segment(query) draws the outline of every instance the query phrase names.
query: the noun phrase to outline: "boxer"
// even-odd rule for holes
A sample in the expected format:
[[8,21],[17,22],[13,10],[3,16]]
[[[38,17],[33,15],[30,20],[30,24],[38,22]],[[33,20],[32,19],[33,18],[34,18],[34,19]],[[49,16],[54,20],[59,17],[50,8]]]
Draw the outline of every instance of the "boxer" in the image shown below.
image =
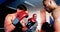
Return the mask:
[[26,32],[35,32],[37,25],[37,19],[36,21],[37,15],[35,14],[34,13],[32,17],[28,19],[27,28],[28,26],[28,31]]
[[60,32],[60,19],[59,21],[60,17],[60,13],[59,9],[60,11],[60,6],[57,5],[54,0],[43,0],[43,3],[45,10],[52,14],[54,21],[54,26],[55,32]]
[[[54,23],[53,23],[54,21],[52,16],[51,13],[48,13],[45,9],[42,9],[40,10],[40,15],[41,15],[41,25],[40,26],[41,26],[41,30],[39,30],[40,32],[53,32],[55,30],[53,29],[53,25]],[[50,24],[48,25],[48,24]],[[46,24],[47,23],[47,24]],[[49,26],[49,27],[48,27]],[[49,29],[48,29],[49,28]]]
[[[4,22],[4,26],[5,32],[13,32],[11,31],[19,32],[14,30],[18,30],[19,29],[14,29],[16,28],[20,28],[17,26],[21,26],[23,31],[28,30],[27,29],[24,21],[24,18],[27,18],[28,14],[27,7],[26,9],[25,5],[21,4],[17,6],[17,12],[10,14],[7,15]],[[20,31],[23,32],[20,30],[18,31]]]

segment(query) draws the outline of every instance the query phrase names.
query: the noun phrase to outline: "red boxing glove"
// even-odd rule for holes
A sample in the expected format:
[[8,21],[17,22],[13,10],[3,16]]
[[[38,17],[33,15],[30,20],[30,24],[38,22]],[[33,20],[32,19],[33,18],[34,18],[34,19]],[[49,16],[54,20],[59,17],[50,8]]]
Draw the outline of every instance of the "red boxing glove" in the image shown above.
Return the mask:
[[28,15],[25,11],[20,11],[22,12],[19,12],[17,16],[19,20],[22,20],[25,16],[27,19]]

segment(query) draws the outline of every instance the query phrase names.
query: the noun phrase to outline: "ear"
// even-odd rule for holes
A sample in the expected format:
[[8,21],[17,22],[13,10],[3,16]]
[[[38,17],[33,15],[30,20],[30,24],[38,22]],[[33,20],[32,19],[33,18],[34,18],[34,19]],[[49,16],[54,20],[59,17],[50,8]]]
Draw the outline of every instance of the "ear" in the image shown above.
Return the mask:
[[55,4],[54,0],[51,0],[50,3],[51,5],[55,5]]
[[53,0],[50,0],[49,4],[52,5],[53,5]]

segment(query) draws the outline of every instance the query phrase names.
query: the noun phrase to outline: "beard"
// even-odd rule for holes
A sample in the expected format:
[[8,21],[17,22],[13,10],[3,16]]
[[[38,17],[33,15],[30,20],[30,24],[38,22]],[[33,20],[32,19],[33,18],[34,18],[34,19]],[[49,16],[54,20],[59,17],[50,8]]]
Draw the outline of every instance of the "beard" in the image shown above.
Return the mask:
[[53,11],[51,10],[45,10],[49,13],[51,13]]
[[46,8],[44,9],[49,13],[51,13],[53,10],[54,9]]

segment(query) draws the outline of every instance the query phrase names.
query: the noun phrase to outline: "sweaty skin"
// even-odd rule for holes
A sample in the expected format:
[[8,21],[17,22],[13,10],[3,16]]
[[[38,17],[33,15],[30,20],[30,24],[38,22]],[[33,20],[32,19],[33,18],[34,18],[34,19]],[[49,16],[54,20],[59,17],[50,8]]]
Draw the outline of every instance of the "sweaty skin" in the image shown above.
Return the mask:
[[41,26],[45,21],[46,23],[46,11],[43,9],[40,10],[41,18]]
[[[42,24],[46,22],[46,12],[48,12],[44,9],[42,9],[40,10],[41,20],[41,26],[42,28]],[[41,28],[40,32],[44,32],[46,31],[43,31]]]
[[4,24],[5,32],[12,32],[10,31],[14,30],[15,26],[12,24],[13,20],[17,17],[13,14],[8,14],[5,19]]
[[48,10],[49,14],[51,11],[54,21],[54,31],[56,32],[60,32],[60,6],[58,6],[54,0],[43,0],[43,4],[47,12]]
[[55,32],[60,32],[60,7],[59,7],[55,9],[52,13],[54,20],[54,26]]

